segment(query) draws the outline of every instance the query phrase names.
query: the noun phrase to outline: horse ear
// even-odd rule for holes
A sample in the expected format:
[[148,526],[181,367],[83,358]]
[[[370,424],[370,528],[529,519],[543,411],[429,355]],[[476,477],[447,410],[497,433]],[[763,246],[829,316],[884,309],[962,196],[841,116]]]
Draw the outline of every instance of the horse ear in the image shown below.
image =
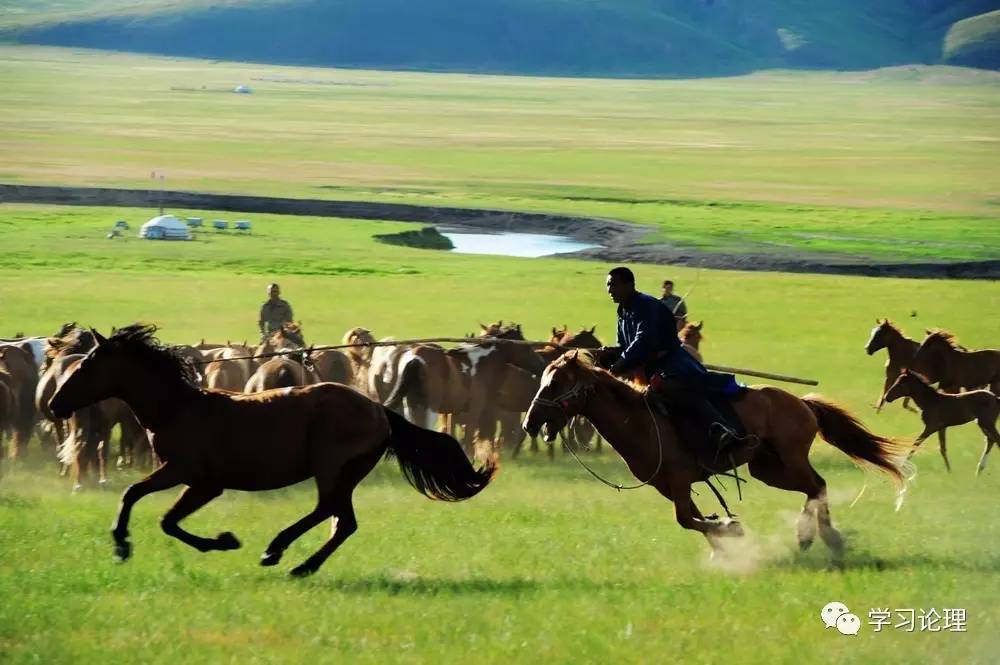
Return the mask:
[[558,330],[554,325],[551,329],[551,331],[553,336],[557,336],[558,334]]
[[696,329],[700,331],[703,327],[703,320],[700,320],[695,326]]
[[108,340],[98,332],[95,328],[91,328],[90,330],[99,346],[105,344]]
[[570,354],[569,359],[574,362],[578,361],[578,356],[579,350],[573,350]]
[[588,332],[593,335],[596,329],[596,325],[595,325],[591,327]]
[[481,323],[479,323],[480,326],[483,331],[488,331],[489,329],[487,326]]

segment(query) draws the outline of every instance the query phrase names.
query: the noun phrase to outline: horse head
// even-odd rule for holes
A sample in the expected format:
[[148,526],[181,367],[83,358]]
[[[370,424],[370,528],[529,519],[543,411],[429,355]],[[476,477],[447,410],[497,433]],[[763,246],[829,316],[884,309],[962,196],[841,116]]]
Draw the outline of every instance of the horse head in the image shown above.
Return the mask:
[[581,412],[587,394],[592,391],[596,380],[595,372],[586,356],[581,356],[579,350],[573,350],[565,353],[547,366],[542,376],[541,384],[521,425],[530,436],[536,436],[541,432],[546,442],[554,441],[557,433],[566,426],[570,419]]

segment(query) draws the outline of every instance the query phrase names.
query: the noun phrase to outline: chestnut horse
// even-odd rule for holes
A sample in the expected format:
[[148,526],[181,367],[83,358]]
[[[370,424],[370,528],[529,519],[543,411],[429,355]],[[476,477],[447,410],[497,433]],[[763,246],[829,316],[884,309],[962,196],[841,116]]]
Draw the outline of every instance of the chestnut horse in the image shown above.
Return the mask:
[[[581,352],[571,351],[547,366],[540,389],[523,423],[528,434],[536,434],[542,430],[550,438],[573,416],[582,415],[592,422],[602,436],[623,457],[634,476],[657,489],[664,497],[674,502],[676,520],[682,527],[703,533],[715,552],[721,537],[743,535],[739,522],[703,516],[691,498],[691,485],[709,476],[698,462],[695,452],[679,441],[671,421],[651,408],[644,393],[594,365]],[[798,543],[803,550],[812,544],[818,523],[820,535],[838,562],[843,552],[843,539],[831,523],[825,482],[809,462],[808,453],[816,433],[856,461],[888,473],[901,493],[905,487],[901,456],[911,450],[908,445],[871,433],[845,409],[815,394],[800,398],[776,387],[753,387],[733,403],[749,434],[756,436],[760,444],[740,451],[735,463],[748,463],[750,474],[772,487],[806,493],[807,500],[797,523]]]
[[991,349],[972,351],[968,351],[958,344],[957,339],[948,331],[937,329],[926,331],[927,335],[915,352],[912,367],[918,371],[925,370],[928,379],[938,382],[941,389],[947,392],[956,392],[962,389],[990,388],[994,394],[1000,394],[1000,350]]
[[[885,365],[885,378],[883,387],[875,406],[876,412],[880,412],[886,401],[886,393],[896,380],[903,368],[915,368],[913,361],[919,342],[905,336],[901,329],[888,319],[876,319],[876,325],[872,330],[865,348],[866,353],[870,356],[882,348],[887,350],[888,358]],[[902,404],[903,408],[912,411],[917,411],[909,406],[910,397],[905,397]]]
[[703,320],[696,324],[690,322],[685,323],[678,333],[682,346],[688,353],[700,362],[704,362],[700,349],[700,343],[703,338],[702,332],[703,326]]
[[152,435],[153,447],[162,463],[152,474],[125,489],[112,533],[117,557],[125,561],[131,554],[128,526],[132,506],[145,495],[180,485],[188,485],[161,521],[162,531],[201,551],[238,549],[241,543],[228,531],[212,539],[195,535],[181,528],[179,522],[229,489],[252,491],[278,489],[314,477],[319,492],[315,509],[279,533],[265,550],[260,563],[266,566],[278,564],[286,548],[300,536],[329,517],[336,521],[332,535],[313,555],[290,572],[297,577],[313,573],[358,528],[351,499],[355,488],[383,456],[395,455],[406,479],[428,498],[452,501],[472,498],[489,484],[496,466],[492,456],[482,467],[474,469],[453,437],[419,428],[348,387],[330,383],[244,395],[208,391],[198,388],[192,367],[154,338],[155,327],[135,324],[119,330],[106,340],[95,331],[97,346],[71,371],[49,403],[59,418],[111,396],[126,401]]
[[903,396],[911,396],[920,408],[924,429],[914,442],[914,451],[927,438],[936,432],[939,440],[939,448],[947,470],[952,471],[947,456],[945,432],[947,427],[964,424],[975,420],[986,437],[986,444],[977,469],[977,476],[985,467],[987,457],[993,444],[1000,445],[1000,434],[995,427],[1000,411],[1000,397],[988,390],[975,390],[956,394],[948,393],[933,388],[927,378],[914,371],[904,369],[886,394],[886,400],[890,402]]

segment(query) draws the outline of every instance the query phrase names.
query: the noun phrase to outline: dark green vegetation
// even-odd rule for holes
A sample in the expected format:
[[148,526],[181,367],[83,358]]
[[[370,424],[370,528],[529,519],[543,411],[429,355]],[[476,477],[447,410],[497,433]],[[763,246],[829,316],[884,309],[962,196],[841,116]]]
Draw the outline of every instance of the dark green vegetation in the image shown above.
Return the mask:
[[[349,67],[585,76],[697,76],[738,74],[766,68],[861,69],[913,63],[942,63],[943,36],[955,22],[996,8],[995,0],[680,0],[470,0],[462,3],[445,0],[248,0],[218,4],[192,0],[180,3],[146,2],[128,4],[108,0],[86,8],[80,3],[33,2],[2,21],[10,27],[9,37],[23,42],[235,60]],[[964,46],[962,55],[947,54],[958,64],[995,67],[995,59],[972,57]]]
[[378,234],[373,237],[378,241],[384,243],[424,249],[450,250],[455,248],[450,239],[443,235],[434,227],[424,227],[418,230],[411,230],[388,234]]

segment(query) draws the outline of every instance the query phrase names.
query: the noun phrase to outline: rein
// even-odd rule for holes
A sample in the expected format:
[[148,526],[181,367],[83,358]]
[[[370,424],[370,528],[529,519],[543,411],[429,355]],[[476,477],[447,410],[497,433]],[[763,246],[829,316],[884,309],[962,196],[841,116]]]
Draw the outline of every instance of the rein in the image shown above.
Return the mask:
[[[597,473],[582,460],[571,446],[567,446],[567,448],[576,461],[592,476],[605,485],[619,491],[638,489],[648,485],[659,473],[662,468],[663,458],[663,447],[660,429],[650,406],[647,396],[643,394],[642,399],[652,422],[656,435],[658,450],[658,460],[657,467],[647,480],[634,485],[623,485],[609,481]],[[584,385],[578,383],[569,390],[550,400],[536,396],[532,401],[532,407],[536,404],[561,409],[565,414],[568,410],[570,399],[580,396],[586,397],[587,393],[596,390],[592,384]]]

